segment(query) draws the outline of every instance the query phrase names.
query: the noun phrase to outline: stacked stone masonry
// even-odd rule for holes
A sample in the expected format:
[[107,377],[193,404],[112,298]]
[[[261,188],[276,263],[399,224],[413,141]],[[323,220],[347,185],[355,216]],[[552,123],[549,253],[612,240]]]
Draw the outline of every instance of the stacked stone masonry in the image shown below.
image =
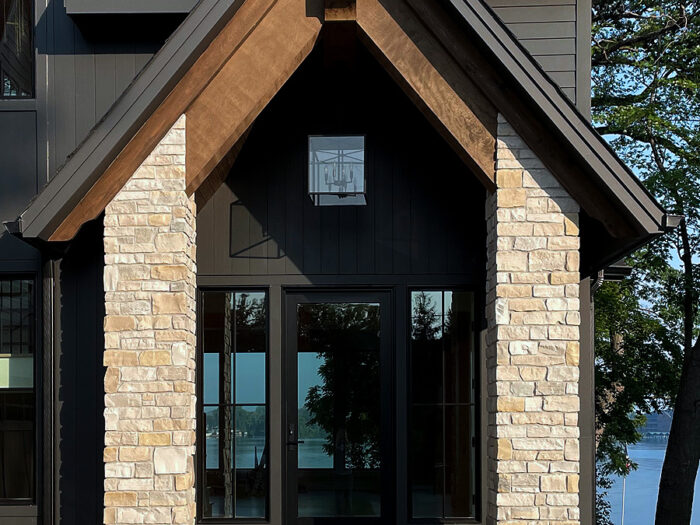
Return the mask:
[[104,524],[152,523],[159,524],[193,524],[195,514],[194,474],[195,414],[195,203],[185,192],[185,120],[183,115],[106,208],[104,222],[105,349],[104,354],[105,375]]
[[497,189],[487,201],[487,357],[487,523],[510,524],[579,524],[579,460],[578,397],[580,318],[579,285],[579,207],[503,118],[499,116],[496,167]]

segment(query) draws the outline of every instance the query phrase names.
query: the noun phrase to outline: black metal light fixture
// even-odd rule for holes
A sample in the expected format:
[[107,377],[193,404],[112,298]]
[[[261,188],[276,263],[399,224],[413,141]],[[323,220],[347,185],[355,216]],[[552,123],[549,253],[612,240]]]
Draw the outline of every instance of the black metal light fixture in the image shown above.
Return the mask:
[[330,206],[365,205],[365,136],[309,136],[309,153],[308,186],[309,195],[315,206]]

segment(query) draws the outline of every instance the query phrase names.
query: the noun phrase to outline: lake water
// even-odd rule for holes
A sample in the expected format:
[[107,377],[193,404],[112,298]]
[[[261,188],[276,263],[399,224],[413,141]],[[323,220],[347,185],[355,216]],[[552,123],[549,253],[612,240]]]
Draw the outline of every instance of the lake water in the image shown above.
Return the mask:
[[[653,525],[654,521],[659,482],[666,446],[666,442],[650,442],[645,441],[628,448],[628,452],[631,459],[638,464],[638,469],[629,475],[626,482],[625,511],[625,525]],[[622,497],[622,478],[617,478],[612,488],[607,492],[612,508],[613,524],[621,525]],[[691,525],[700,525],[700,477],[696,479],[694,504]]]

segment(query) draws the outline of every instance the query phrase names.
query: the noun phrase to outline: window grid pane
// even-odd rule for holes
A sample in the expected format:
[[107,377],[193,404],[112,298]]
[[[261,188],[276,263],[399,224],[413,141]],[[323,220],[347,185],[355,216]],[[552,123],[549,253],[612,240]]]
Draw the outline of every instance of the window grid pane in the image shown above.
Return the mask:
[[0,0],[0,20],[2,35],[0,39],[0,98],[27,98],[33,96],[33,86],[34,52],[32,40],[33,27],[32,14],[32,0]]
[[475,396],[473,336],[473,297],[471,293],[442,290],[438,291],[417,291],[411,293],[411,398],[409,438],[409,486],[411,505],[410,511],[413,518],[469,518],[475,515]]
[[265,518],[268,498],[268,451],[266,389],[267,323],[266,296],[265,292],[203,292],[204,309],[203,336],[203,419],[205,423],[204,477],[202,514],[204,518]]
[[0,501],[24,500],[33,499],[35,487],[35,403],[34,380],[35,326],[34,297],[34,281],[30,279],[5,277],[0,279]]

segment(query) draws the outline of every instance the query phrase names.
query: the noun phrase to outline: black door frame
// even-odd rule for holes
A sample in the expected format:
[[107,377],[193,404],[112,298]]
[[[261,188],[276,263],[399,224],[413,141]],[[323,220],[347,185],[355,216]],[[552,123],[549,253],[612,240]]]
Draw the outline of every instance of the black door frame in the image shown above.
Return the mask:
[[[283,291],[284,312],[283,354],[284,364],[283,381],[284,385],[283,428],[285,432],[282,442],[285,474],[284,479],[284,522],[290,525],[314,525],[387,524],[396,522],[396,471],[395,450],[396,424],[394,411],[395,401],[395,353],[394,292],[392,288],[344,289],[289,289]],[[381,449],[382,462],[381,473],[381,516],[376,518],[332,517],[298,518],[297,501],[297,385],[297,323],[296,308],[299,303],[354,303],[378,303],[380,307],[380,363],[382,440]],[[294,426],[290,435],[290,424]]]

